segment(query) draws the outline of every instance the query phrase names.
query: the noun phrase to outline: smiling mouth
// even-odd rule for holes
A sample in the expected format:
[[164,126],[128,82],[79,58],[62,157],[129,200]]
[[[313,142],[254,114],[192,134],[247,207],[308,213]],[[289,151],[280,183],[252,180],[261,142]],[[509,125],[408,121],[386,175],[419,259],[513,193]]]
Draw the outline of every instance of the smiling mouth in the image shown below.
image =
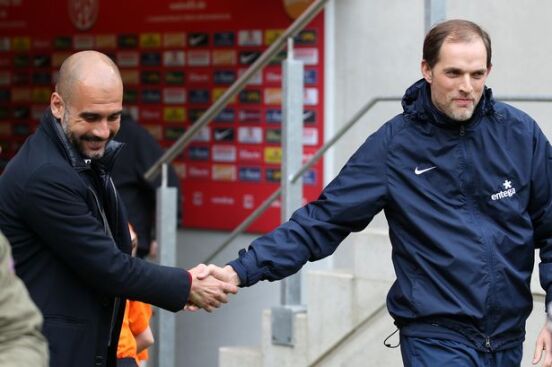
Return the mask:
[[105,148],[106,142],[102,140],[98,141],[99,140],[84,140],[84,143],[87,148],[94,151],[101,150]]

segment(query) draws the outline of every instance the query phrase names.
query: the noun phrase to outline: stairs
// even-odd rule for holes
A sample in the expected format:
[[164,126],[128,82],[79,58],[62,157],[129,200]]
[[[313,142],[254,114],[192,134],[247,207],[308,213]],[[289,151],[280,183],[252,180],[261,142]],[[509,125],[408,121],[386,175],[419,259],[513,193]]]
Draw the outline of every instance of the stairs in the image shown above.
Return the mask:
[[[338,269],[330,271],[311,271],[306,274],[307,286],[307,312],[296,314],[294,321],[294,336],[297,343],[292,347],[273,345],[271,339],[271,310],[263,311],[261,346],[256,347],[224,347],[219,349],[219,367],[354,367],[379,366],[396,367],[403,366],[399,348],[391,349],[384,346],[383,341],[395,328],[385,306],[386,294],[395,277],[391,259],[391,248],[386,230],[367,230],[350,236],[339,246],[336,263],[350,264],[346,269]],[[527,336],[524,345],[524,356],[521,366],[530,366],[536,337],[545,321],[544,306],[544,294],[538,282],[538,266],[535,266],[531,287],[533,291],[534,310],[527,323]],[[398,333],[390,338],[389,343],[393,345],[398,344]],[[538,263],[538,251],[535,262]]]
[[294,335],[296,342],[294,347],[273,345],[271,338],[271,310],[265,310],[263,314],[261,346],[256,348],[247,347],[225,347],[219,349],[219,367],[295,367],[318,366],[363,366],[372,365],[369,361],[378,359],[378,363],[374,365],[401,366],[400,350],[387,348],[382,344],[385,337],[395,330],[393,323],[386,310],[385,305],[386,294],[394,278],[394,273],[390,258],[391,249],[386,232],[372,230],[350,235],[339,248],[340,256],[347,258],[350,265],[349,269],[326,271],[311,271],[306,274],[307,290],[307,297],[306,301],[308,312],[296,314],[294,321]]

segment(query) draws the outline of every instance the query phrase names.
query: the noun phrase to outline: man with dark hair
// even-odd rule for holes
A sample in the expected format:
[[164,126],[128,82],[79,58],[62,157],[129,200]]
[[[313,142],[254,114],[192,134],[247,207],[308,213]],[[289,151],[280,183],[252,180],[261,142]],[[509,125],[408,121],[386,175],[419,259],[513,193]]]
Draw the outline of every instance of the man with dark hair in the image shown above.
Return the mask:
[[110,176],[111,167],[122,145],[112,139],[119,128],[122,107],[123,85],[118,68],[106,55],[93,51],[83,51],[70,56],[61,66],[58,83],[37,132],[28,139],[8,165],[0,179],[0,227],[11,243],[17,271],[44,317],[44,333],[50,346],[50,366],[55,367],[93,367],[116,366],[115,354],[126,299],[140,300],[172,311],[182,310],[189,301],[209,311],[227,301],[227,293],[236,293],[236,287],[211,277],[198,280],[197,275],[202,266],[189,270],[161,266],[129,256],[131,248],[126,215]]
[[[296,272],[308,261],[315,261],[331,254],[346,236],[367,226],[375,215],[383,210],[388,221],[396,279],[388,294],[387,307],[400,331],[401,350],[405,366],[490,366],[511,367],[520,366],[526,321],[532,309],[530,284],[535,249],[540,249],[540,280],[546,294],[546,305],[552,300],[552,152],[550,144],[534,120],[523,112],[509,105],[494,100],[485,83],[491,70],[491,43],[487,33],[474,23],[462,20],[450,20],[435,26],[426,37],[421,68],[423,78],[407,89],[402,101],[404,112],[390,120],[366,140],[317,200],[296,211],[288,221],[270,233],[255,240],[247,250],[240,251],[239,257],[221,269],[210,264],[203,274],[212,274],[241,286],[250,286],[261,280],[278,280]],[[544,366],[552,366],[552,338],[549,330],[544,326],[538,338],[533,364],[538,363],[544,350]]]

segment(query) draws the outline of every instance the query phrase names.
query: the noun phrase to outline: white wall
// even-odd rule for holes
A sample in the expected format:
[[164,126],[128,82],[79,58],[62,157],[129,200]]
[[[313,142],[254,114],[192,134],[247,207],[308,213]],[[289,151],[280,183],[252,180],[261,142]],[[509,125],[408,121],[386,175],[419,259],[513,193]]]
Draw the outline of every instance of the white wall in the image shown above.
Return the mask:
[[[335,63],[334,67],[335,81],[335,100],[333,120],[337,129],[349,119],[372,98],[384,96],[393,96],[400,97],[411,83],[420,78],[419,63],[421,56],[421,45],[424,33],[424,0],[418,0],[335,0]],[[329,176],[335,176],[351,154],[363,143],[365,139],[383,123],[401,111],[400,102],[385,102],[377,105],[350,130],[336,146],[334,153],[334,167],[326,166]],[[387,224],[381,215],[370,224],[374,227],[385,228]]]

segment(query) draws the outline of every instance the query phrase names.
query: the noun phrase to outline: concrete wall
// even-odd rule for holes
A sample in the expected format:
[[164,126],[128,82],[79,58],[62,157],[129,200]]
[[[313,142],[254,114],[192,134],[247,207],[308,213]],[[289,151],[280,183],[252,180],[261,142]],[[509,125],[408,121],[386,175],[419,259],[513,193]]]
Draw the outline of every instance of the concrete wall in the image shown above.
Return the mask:
[[[328,33],[332,53],[327,63],[333,77],[326,81],[334,97],[327,109],[329,130],[337,129],[371,98],[378,96],[401,96],[407,87],[422,76],[419,69],[424,31],[424,0],[331,0],[333,34]],[[552,32],[552,2],[541,0],[466,0],[447,2],[446,11],[447,18],[465,18],[480,23],[490,34],[493,41],[493,68],[488,84],[496,95],[552,95],[552,44],[547,39]],[[245,289],[226,306],[213,314],[200,313],[194,314],[182,313],[178,314],[178,365],[192,367],[217,365],[218,346],[245,345],[258,345],[260,341],[261,310],[279,303],[279,284],[264,282],[250,289]],[[381,103],[362,119],[331,152],[327,177],[333,177],[358,146],[385,121],[401,111],[400,103]],[[222,239],[224,234],[213,232],[186,231],[179,234],[179,265],[189,267],[204,259]],[[547,135],[552,138],[552,104],[516,104],[532,115],[540,124]],[[235,257],[239,248],[245,247],[254,236],[244,236],[216,259],[216,263],[222,264]],[[344,246],[336,252],[336,264],[347,267],[350,257]],[[371,227],[386,229],[385,218],[377,217]]]

